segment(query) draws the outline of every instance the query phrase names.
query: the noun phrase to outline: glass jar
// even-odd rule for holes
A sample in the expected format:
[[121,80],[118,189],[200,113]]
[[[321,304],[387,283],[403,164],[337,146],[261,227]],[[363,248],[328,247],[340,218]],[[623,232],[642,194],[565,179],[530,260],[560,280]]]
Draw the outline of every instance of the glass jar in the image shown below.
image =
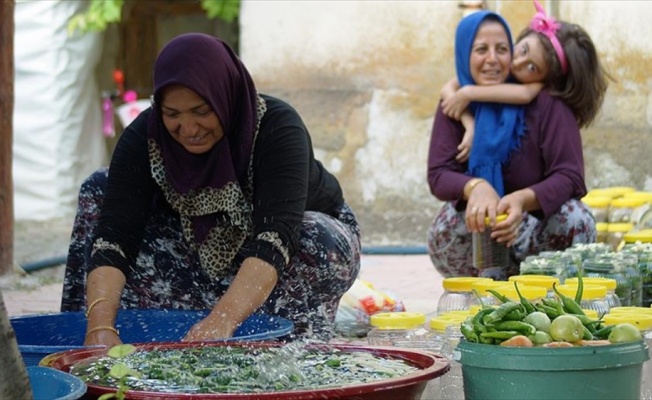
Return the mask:
[[425,314],[413,312],[384,312],[370,316],[370,322],[371,328],[367,335],[368,345],[379,346],[395,346],[395,342],[400,342],[404,344],[407,342],[416,341],[420,342],[428,339],[429,333],[424,326],[426,319]]
[[501,303],[495,296],[491,294],[488,290],[495,290],[501,287],[510,285],[510,283],[506,281],[496,281],[490,280],[488,281],[479,281],[472,283],[472,289],[481,297],[473,296],[470,308],[474,306],[488,306],[497,305]]
[[[485,222],[486,229],[482,232],[473,232],[472,237],[473,266],[478,272],[478,276],[505,281],[507,278],[509,267],[509,249],[503,243],[499,243],[491,238],[490,218],[486,217]],[[508,216],[504,214],[496,216],[496,223],[504,221]]]
[[508,280],[522,283],[529,286],[543,287],[546,291],[546,297],[550,298],[554,298],[555,295],[553,289],[554,284],[561,285],[559,278],[553,276],[541,275],[517,275],[513,276],[510,276]]
[[446,329],[446,334],[441,355],[448,360],[450,367],[449,371],[439,378],[441,386],[441,395],[440,399],[447,400],[454,400],[465,399],[464,390],[462,368],[461,364],[454,358],[454,353],[460,340],[463,336],[461,332],[460,325],[449,325]]
[[583,262],[583,273],[584,277],[602,277],[616,280],[617,285],[615,291],[619,299],[622,306],[628,306],[632,305],[632,283],[625,273],[625,272],[618,268],[612,259],[613,257],[611,253],[607,253],[587,259]]
[[[607,293],[606,297],[610,310],[616,307],[620,307],[621,305],[619,297],[616,295],[616,291],[617,283],[615,279],[606,278],[602,277],[583,277],[583,284],[595,285],[599,285],[607,287]],[[565,283],[573,285],[578,285],[578,278],[570,278]]]
[[607,243],[610,247],[612,251],[618,251],[624,244],[624,235],[633,230],[634,225],[631,223],[609,223],[607,227]]
[[643,363],[641,374],[641,400],[647,400],[652,399],[652,315],[630,313],[620,314],[613,314],[609,314],[604,316],[603,320],[605,325],[616,325],[620,323],[629,323],[639,328],[644,339],[648,347],[649,359]]
[[631,216],[631,221],[634,225],[634,229],[641,229],[640,225],[643,217],[652,207],[652,192],[637,191],[624,194],[624,198],[632,198],[639,199],[642,204],[634,209]]
[[590,243],[586,244],[582,243],[576,243],[562,252],[567,253],[574,255],[575,257],[579,257],[580,263],[583,263],[586,259],[595,257],[596,255],[608,253],[612,252],[612,248],[606,243]]
[[519,267],[520,271],[519,270],[520,275],[544,275],[554,277],[562,281],[566,278],[566,263],[560,259],[542,257],[538,255],[532,255],[526,257],[521,263]]
[[438,300],[437,307],[437,315],[441,315],[447,312],[459,310],[467,310],[471,304],[472,298],[474,296],[472,290],[472,283],[479,281],[490,281],[493,279],[478,277],[450,277],[443,280],[442,284],[444,291]]
[[644,213],[643,214],[639,220],[638,227],[639,230],[645,230],[652,229],[652,208],[650,208]]
[[[607,290],[605,286],[584,284],[583,287],[580,307],[583,309],[595,310],[598,314],[599,317],[601,317],[609,312],[609,306],[606,297]],[[557,286],[557,290],[562,294],[573,299],[575,298],[579,286],[577,285],[564,284]]]
[[622,197],[620,198],[612,199],[609,208],[607,222],[611,224],[614,223],[633,223],[632,216],[635,209],[637,209],[646,203],[644,199],[633,197]]
[[637,256],[638,263],[638,267],[641,277],[641,306],[652,306],[652,230],[641,230],[637,232],[630,232],[624,236],[625,244],[621,251],[622,253],[633,254]]
[[588,206],[595,219],[596,223],[607,222],[608,220],[609,207],[612,200],[612,196],[588,195],[581,199],[583,203]]
[[[467,316],[450,314],[450,315],[433,317],[429,323],[429,330],[432,332],[433,344],[432,352],[438,355],[442,355],[443,346],[447,339],[446,334],[446,330],[448,326],[455,325],[460,326]],[[442,378],[429,380],[421,397],[422,400],[431,399],[436,399],[440,397],[442,388],[441,387]]]
[[[531,302],[540,302],[542,299],[547,297],[547,291],[545,288],[536,286],[529,286],[520,282],[515,282],[510,285],[500,287],[496,289],[497,292],[515,302],[520,302],[520,298],[518,293],[520,291],[521,296],[525,298]],[[518,285],[518,292],[517,291],[515,285]]]

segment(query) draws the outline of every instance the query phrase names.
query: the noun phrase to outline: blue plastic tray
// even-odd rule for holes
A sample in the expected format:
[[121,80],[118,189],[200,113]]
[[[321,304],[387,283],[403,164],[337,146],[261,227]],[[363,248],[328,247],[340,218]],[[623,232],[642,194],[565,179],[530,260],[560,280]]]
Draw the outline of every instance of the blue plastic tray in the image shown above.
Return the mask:
[[[38,365],[42,358],[50,354],[71,349],[82,348],[86,330],[86,319],[82,311],[18,316],[9,318],[17,338],[18,346],[26,366]],[[116,325],[123,343],[173,342],[181,340],[192,326],[208,314],[210,310],[192,311],[170,310],[119,310]],[[277,316],[257,314],[253,314],[237,329],[233,337],[228,341],[259,341],[270,340],[282,337],[292,332],[293,326],[291,321]]]
[[79,378],[70,374],[52,368],[37,366],[28,366],[27,371],[34,400],[74,400],[79,399],[87,392],[87,385]]

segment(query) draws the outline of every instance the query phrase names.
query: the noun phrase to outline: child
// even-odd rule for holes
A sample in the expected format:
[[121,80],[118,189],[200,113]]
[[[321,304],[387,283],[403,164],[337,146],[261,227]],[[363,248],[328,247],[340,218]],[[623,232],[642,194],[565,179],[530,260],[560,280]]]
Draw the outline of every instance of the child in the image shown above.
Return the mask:
[[460,119],[466,131],[458,148],[459,152],[456,158],[457,162],[465,162],[468,158],[474,133],[474,125],[472,113],[465,111],[471,101],[494,102],[512,104],[529,104],[545,86],[551,94],[560,98],[571,108],[580,128],[591,125],[602,104],[610,77],[601,64],[594,45],[589,35],[579,25],[561,21],[557,22],[552,17],[548,17],[539,3],[535,0],[534,4],[537,11],[530,24],[519,36],[515,45],[512,63],[510,69],[512,77],[521,84],[508,83],[490,86],[467,85],[460,88],[456,79],[451,80],[441,89],[443,112],[451,118]]

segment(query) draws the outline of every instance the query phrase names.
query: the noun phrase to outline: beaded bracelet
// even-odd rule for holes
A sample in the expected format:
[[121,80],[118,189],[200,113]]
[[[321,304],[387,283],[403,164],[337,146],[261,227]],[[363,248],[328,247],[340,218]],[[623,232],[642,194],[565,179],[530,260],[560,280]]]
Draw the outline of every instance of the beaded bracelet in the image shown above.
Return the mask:
[[119,336],[119,332],[116,328],[106,325],[108,326],[98,326],[87,331],[86,336],[90,335],[92,333],[102,330],[108,330],[113,332],[117,335]]
[[105,297],[100,297],[93,301],[87,309],[85,313],[86,318],[88,318],[93,307],[97,304],[103,301],[110,301],[110,299]]

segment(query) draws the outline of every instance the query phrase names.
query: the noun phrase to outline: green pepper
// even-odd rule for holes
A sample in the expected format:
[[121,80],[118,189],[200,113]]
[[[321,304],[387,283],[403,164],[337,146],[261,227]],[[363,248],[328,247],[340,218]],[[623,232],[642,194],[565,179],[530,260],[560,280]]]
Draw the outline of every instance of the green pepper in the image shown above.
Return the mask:
[[[575,300],[560,293],[556,287],[556,281],[553,285],[553,290],[561,300],[561,301],[566,312],[569,313],[579,315],[585,315],[579,304]],[[579,285],[578,287],[578,293],[579,291]]]
[[593,334],[585,324],[583,327],[583,340],[592,340],[594,339],[594,335]]
[[524,316],[528,315],[519,308],[511,311],[505,315],[502,319],[504,321],[521,321],[526,317]]
[[487,289],[486,291],[491,294],[503,304],[511,301],[509,298],[499,293],[492,289]]
[[483,333],[482,332],[481,337],[486,338],[498,339],[502,341],[509,339],[515,336],[520,335],[520,333],[516,331],[497,331],[495,332],[489,332]]
[[615,325],[608,325],[606,326],[605,326],[593,333],[593,336],[598,338],[605,339],[608,337],[612,330]]
[[502,320],[502,318],[510,312],[514,310],[518,309],[523,306],[519,303],[511,301],[508,301],[492,311],[491,313],[483,317],[483,321],[485,325],[490,324]]
[[494,327],[499,331],[516,331],[526,336],[534,335],[536,333],[536,329],[533,325],[520,321],[499,321],[494,324]]
[[535,309],[533,305],[529,300],[522,296],[522,295],[518,287],[518,283],[514,281],[514,286],[520,300],[520,302],[524,307],[527,315],[535,311]]
[[477,343],[479,342],[479,338],[478,336],[474,330],[473,326],[465,322],[461,324],[460,328],[461,332],[468,342]]
[[557,312],[556,308],[548,306],[544,304],[536,304],[535,306],[539,312],[544,312],[551,320],[559,316],[558,312]]

